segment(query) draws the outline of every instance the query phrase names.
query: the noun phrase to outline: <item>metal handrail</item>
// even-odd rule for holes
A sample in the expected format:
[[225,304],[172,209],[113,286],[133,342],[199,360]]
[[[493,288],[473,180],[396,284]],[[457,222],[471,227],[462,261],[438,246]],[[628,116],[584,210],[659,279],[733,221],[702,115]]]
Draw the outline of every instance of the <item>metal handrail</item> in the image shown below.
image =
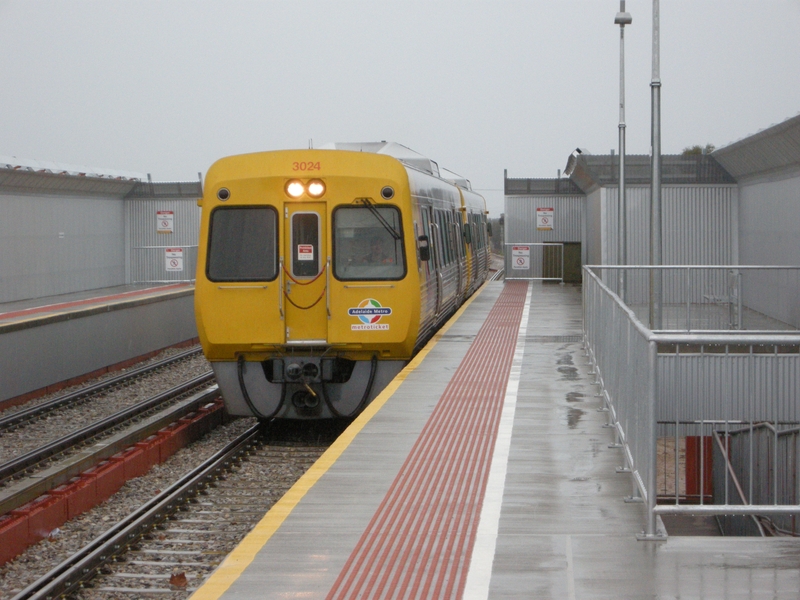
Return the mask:
[[[686,265],[672,266],[641,266],[598,265],[585,267],[584,303],[584,322],[586,350],[609,413],[609,424],[615,428],[623,450],[627,468],[646,503],[647,513],[643,539],[664,539],[656,529],[656,516],[667,514],[730,515],[800,515],[800,504],[778,504],[777,494],[772,505],[681,505],[677,500],[675,505],[656,505],[657,443],[657,429],[656,410],[659,398],[659,344],[756,345],[800,345],[800,331],[757,331],[723,330],[690,332],[654,331],[644,325],[636,315],[598,275],[601,269],[687,269]],[[613,360],[606,362],[619,348],[609,351],[608,345],[626,337],[628,347],[639,353],[644,343],[649,348],[647,362],[637,381],[635,389],[627,384]],[[759,266],[693,265],[689,268],[745,270],[800,270],[799,266]],[[616,324],[612,332],[605,326],[607,322]],[[696,423],[707,425],[714,419],[705,419]],[[761,426],[774,430],[771,422]],[[637,399],[632,405],[631,398],[635,391]],[[624,350],[620,360],[625,360]],[[703,478],[701,461],[701,483]],[[676,441],[679,434],[676,428]]]
[[279,264],[279,307],[280,317],[283,321],[284,317],[284,308],[283,304],[284,286],[283,274],[284,270],[284,261],[283,257],[280,257]]
[[[714,431],[713,434],[715,440],[725,460],[727,470],[730,474],[731,479],[743,505],[750,505],[751,503],[747,499],[739,481],[736,475],[729,457],[727,449],[720,438],[719,433],[720,432]],[[766,535],[762,526],[754,514],[750,516],[758,529],[761,537],[765,537]],[[726,504],[728,504],[727,493],[727,483],[726,486]]]
[[327,316],[330,321],[332,315],[330,305],[330,280],[331,262],[331,258],[329,255],[327,258],[327,264],[326,271],[327,269],[326,278],[326,306]]

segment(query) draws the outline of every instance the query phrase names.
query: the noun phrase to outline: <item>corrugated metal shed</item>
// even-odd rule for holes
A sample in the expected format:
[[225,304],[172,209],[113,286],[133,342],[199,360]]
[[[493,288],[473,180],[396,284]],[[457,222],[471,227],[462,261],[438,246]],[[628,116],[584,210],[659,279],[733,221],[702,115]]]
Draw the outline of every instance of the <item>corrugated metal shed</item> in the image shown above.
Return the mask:
[[[0,157],[0,303],[114,286],[137,280],[188,280],[193,278],[199,225],[199,210],[195,202],[202,194],[201,182],[152,183],[126,177],[138,174],[85,167],[72,167],[60,164]],[[183,247],[185,271],[166,274],[165,247]],[[172,211],[174,232],[164,235],[155,235],[158,210]]]
[[752,177],[787,169],[796,169],[800,163],[800,114],[781,123],[770,127],[746,138],[714,151],[711,156],[724,166],[726,170],[738,179]]

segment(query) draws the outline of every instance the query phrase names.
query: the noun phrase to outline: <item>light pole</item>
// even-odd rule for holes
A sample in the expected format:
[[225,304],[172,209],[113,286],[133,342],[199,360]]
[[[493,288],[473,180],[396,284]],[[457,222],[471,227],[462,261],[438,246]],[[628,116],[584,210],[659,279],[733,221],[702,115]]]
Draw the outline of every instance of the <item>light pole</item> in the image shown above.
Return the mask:
[[[620,25],[620,100],[619,105],[620,109],[619,118],[619,187],[618,210],[618,264],[622,266],[627,265],[626,197],[625,174],[625,163],[626,151],[625,147],[626,135],[625,110],[624,26],[632,23],[632,16],[625,11],[625,0],[620,0],[620,9],[615,18],[615,24]],[[624,269],[618,269],[618,294],[622,301],[626,303],[626,273]]]
[[[661,85],[660,74],[660,47],[659,0],[653,0],[653,34],[651,100],[651,225],[650,265],[659,267],[662,263],[661,191],[661,143],[660,98]],[[650,329],[662,329],[662,275],[659,269],[650,269]]]

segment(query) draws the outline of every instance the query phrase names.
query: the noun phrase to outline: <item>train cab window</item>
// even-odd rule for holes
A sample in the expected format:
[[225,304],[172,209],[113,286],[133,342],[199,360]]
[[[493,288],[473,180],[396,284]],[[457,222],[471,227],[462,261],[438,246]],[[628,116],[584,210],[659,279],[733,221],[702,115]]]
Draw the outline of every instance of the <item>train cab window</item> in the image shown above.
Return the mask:
[[215,209],[211,216],[207,263],[207,278],[212,281],[270,281],[277,277],[277,215],[274,209],[267,207],[246,208],[232,207]]
[[319,273],[320,265],[319,247],[320,227],[318,214],[311,212],[299,212],[292,214],[291,231],[292,265],[292,274],[296,277],[314,277]]
[[400,212],[394,207],[348,207],[338,207],[333,214],[334,244],[334,274],[338,280],[399,280],[405,276],[405,265]]

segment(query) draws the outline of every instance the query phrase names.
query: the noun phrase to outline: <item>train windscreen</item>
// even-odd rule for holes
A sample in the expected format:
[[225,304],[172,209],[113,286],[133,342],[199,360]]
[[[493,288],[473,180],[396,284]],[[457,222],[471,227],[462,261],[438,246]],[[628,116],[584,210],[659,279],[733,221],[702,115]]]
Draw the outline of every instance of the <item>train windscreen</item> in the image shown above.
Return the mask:
[[277,277],[277,212],[269,207],[232,207],[215,209],[211,216],[207,265],[207,278],[212,281],[270,281]]
[[399,280],[405,276],[405,265],[400,214],[395,207],[365,206],[363,207],[338,207],[334,213],[333,219],[334,241],[334,273],[338,280]]

